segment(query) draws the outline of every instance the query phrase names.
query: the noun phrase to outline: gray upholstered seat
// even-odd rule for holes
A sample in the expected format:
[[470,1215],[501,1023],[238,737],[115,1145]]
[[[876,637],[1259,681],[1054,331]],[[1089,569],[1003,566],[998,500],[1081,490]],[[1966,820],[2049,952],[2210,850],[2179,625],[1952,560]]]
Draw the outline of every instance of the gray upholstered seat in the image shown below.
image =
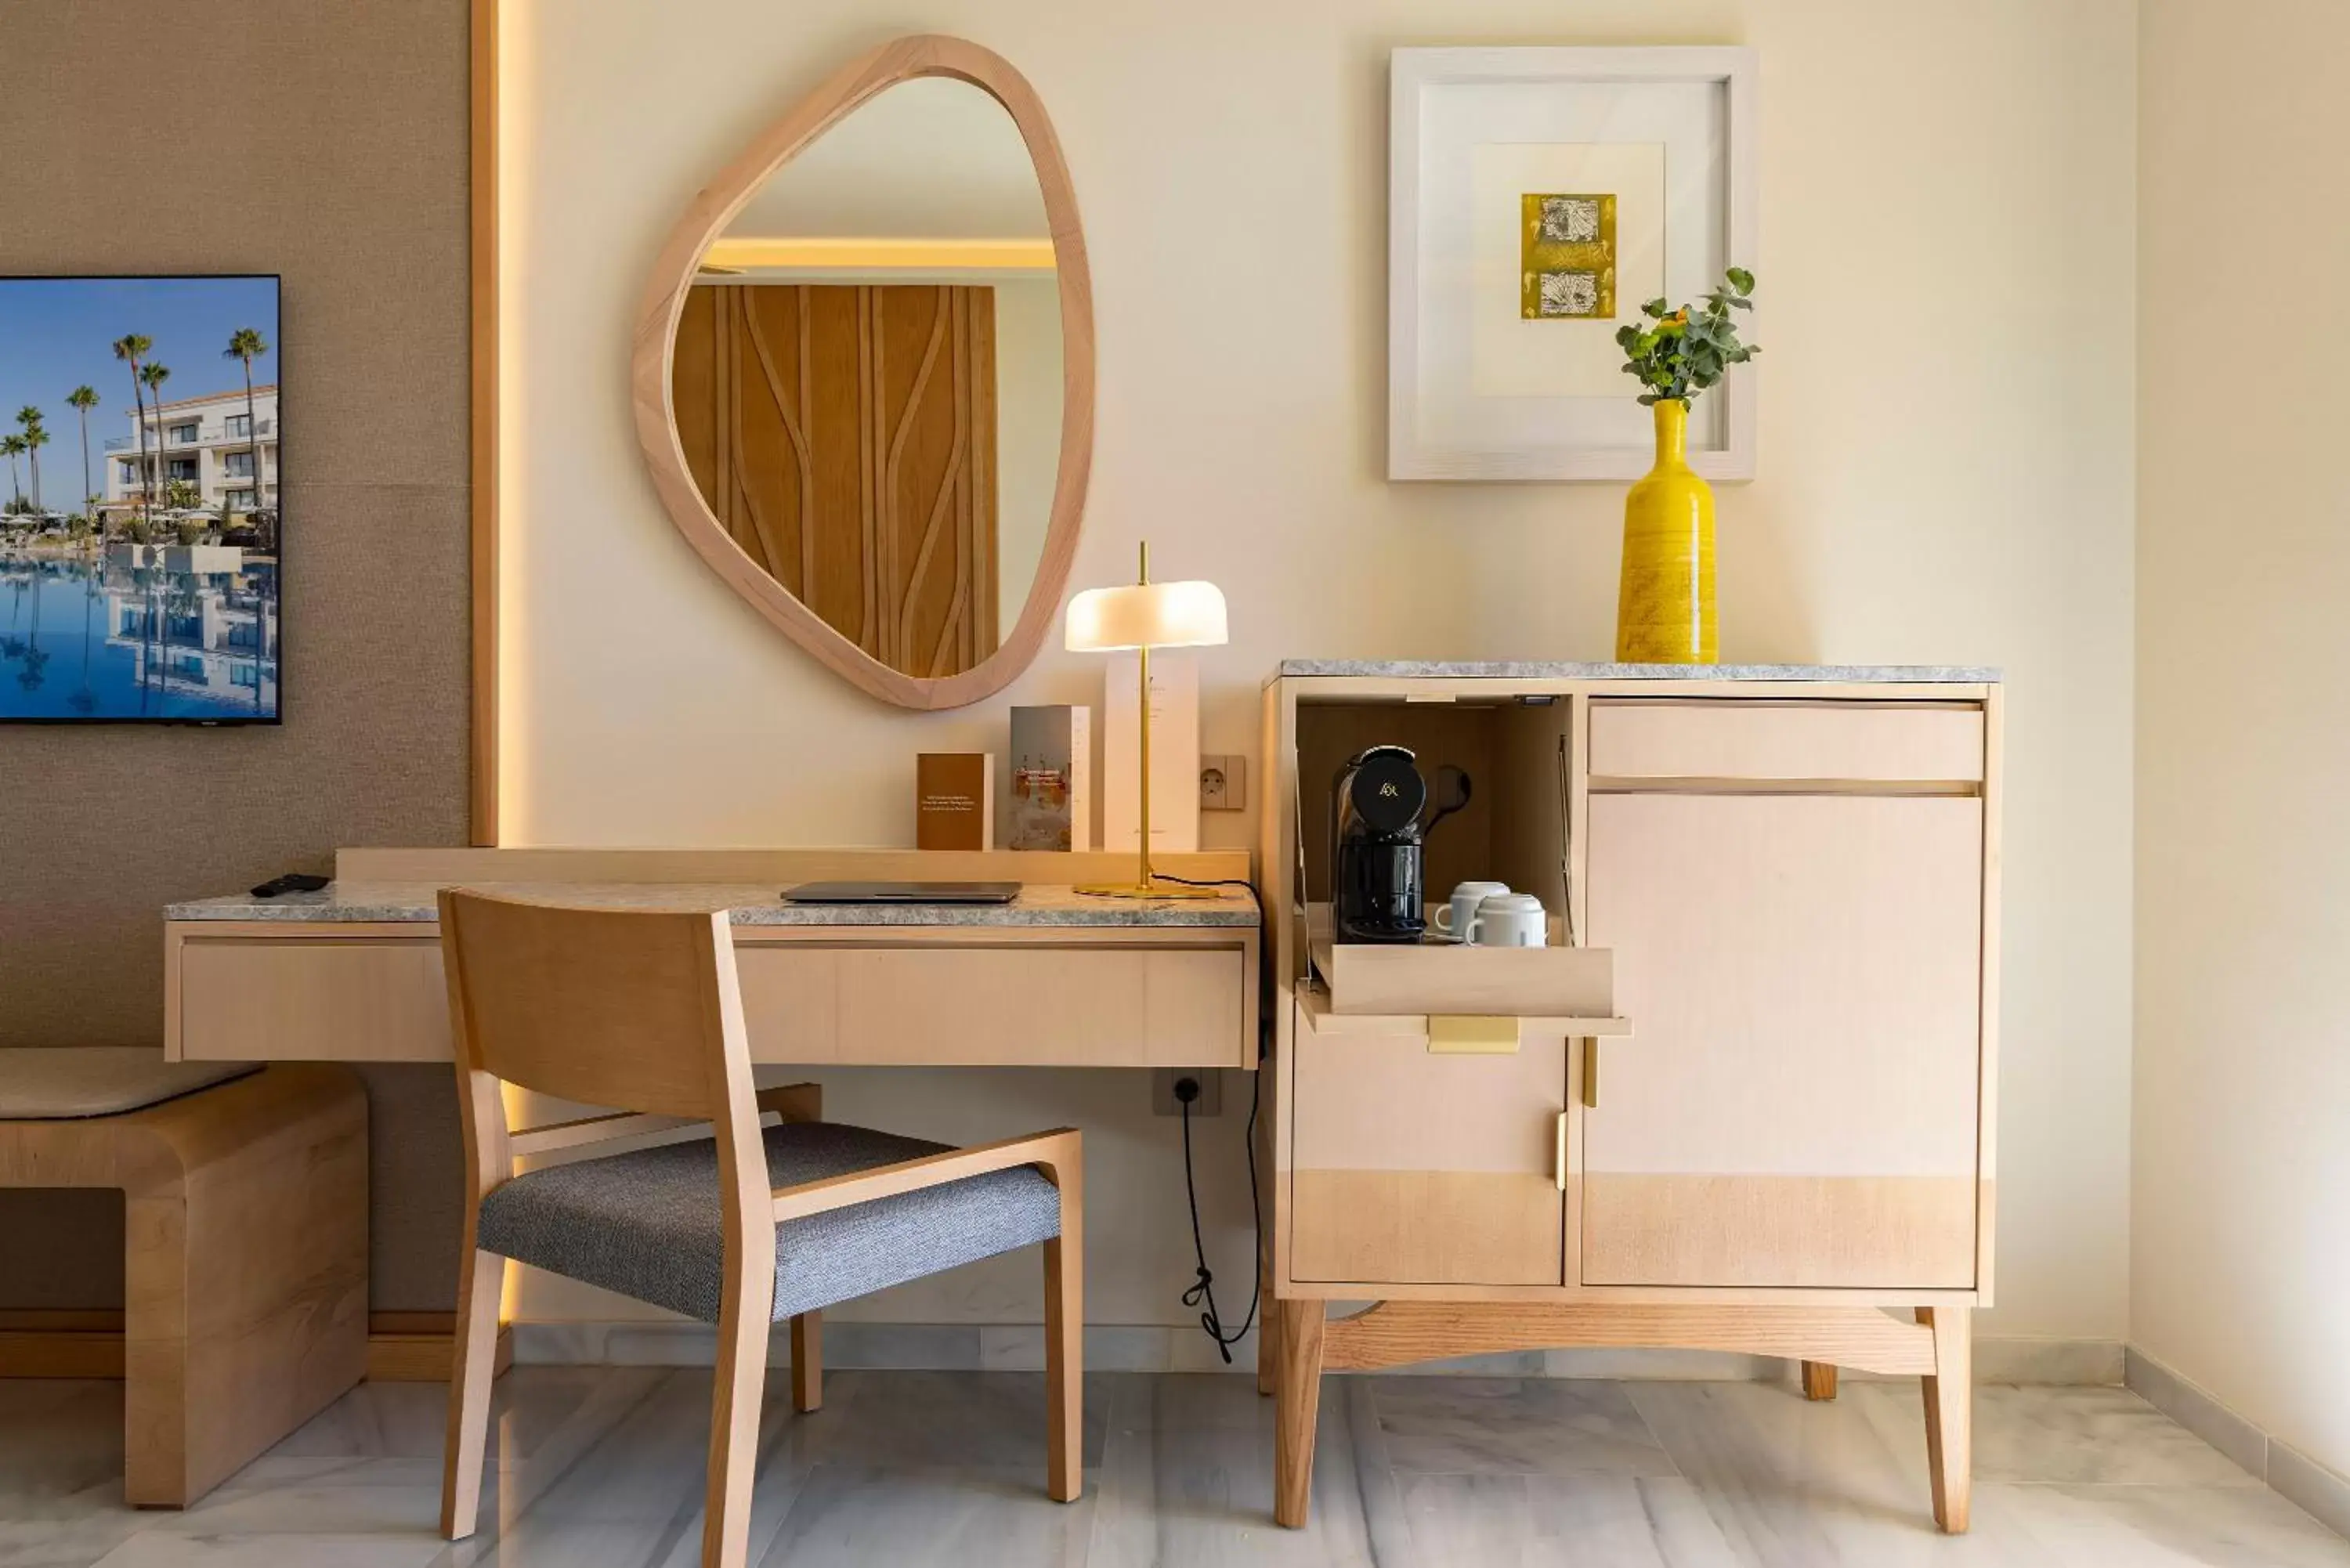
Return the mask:
[[[715,1144],[706,1137],[532,1170],[494,1189],[481,1203],[478,1241],[485,1251],[715,1323],[723,1295],[723,1239]],[[774,1319],[781,1320],[1058,1235],[1058,1191],[1040,1171],[1021,1166],[800,1218],[778,1226]],[[940,1153],[951,1147],[848,1125],[812,1122],[767,1128],[764,1138],[771,1187],[784,1187]]]

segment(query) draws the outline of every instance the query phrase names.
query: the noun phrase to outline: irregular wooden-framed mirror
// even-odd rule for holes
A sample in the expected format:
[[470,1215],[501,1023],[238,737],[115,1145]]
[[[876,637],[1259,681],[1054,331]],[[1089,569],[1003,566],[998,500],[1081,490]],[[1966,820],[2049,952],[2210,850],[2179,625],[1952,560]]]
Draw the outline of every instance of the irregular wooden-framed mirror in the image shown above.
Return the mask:
[[638,433],[665,510],[689,542],[737,593],[834,670],[879,698],[918,709],[961,707],[998,691],[1029,665],[1056,614],[1076,543],[1090,463],[1094,373],[1090,283],[1072,184],[1041,99],[1008,61],[967,40],[926,35],[894,40],[845,67],[768,129],[695,199],[660,254],[639,318],[631,380]]

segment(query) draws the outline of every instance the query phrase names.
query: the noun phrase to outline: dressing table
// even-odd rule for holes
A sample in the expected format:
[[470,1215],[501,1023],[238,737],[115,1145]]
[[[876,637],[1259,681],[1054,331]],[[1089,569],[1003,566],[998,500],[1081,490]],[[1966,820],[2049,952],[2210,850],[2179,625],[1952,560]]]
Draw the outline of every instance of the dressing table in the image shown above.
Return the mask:
[[[803,1064],[1253,1067],[1257,1058],[1258,918],[1245,851],[1164,856],[1161,870],[1199,882],[1224,882],[1212,898],[1159,902],[1087,898],[1069,885],[1128,873],[1131,855],[872,850],[594,850],[536,849],[345,849],[330,888],[261,900],[242,895],[173,905],[165,910],[166,1054],[172,1060],[437,1062],[452,1059],[434,894],[449,884],[642,909],[730,909],[754,1061]],[[1021,882],[1021,895],[1006,906],[788,906],[779,893],[792,884],[833,879],[991,879]]]

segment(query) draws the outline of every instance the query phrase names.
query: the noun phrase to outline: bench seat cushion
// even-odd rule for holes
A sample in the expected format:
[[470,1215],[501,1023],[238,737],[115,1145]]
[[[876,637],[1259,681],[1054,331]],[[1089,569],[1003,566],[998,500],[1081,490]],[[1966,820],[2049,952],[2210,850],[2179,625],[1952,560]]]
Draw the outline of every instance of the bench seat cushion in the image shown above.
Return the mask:
[[[478,1243],[490,1251],[712,1323],[718,1322],[724,1274],[715,1142],[704,1137],[534,1169],[494,1189],[480,1205]],[[774,1319],[785,1318],[1055,1237],[1059,1231],[1058,1189],[1035,1168],[1022,1166],[792,1220],[778,1226]],[[764,1137],[770,1187],[781,1188],[949,1151],[951,1147],[844,1124],[798,1123],[768,1128]]]
[[160,1049],[143,1047],[34,1048],[0,1048],[0,1121],[75,1119],[107,1116],[134,1111],[259,1071],[255,1064],[164,1061]]

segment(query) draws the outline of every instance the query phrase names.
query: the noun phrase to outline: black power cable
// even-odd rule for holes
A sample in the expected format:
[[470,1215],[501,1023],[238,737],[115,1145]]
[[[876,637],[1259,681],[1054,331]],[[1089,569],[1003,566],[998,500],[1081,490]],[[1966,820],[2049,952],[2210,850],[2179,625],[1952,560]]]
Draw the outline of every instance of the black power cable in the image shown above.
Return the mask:
[[1182,1293],[1181,1302],[1188,1307],[1201,1307],[1201,1326],[1216,1344],[1224,1364],[1232,1363],[1232,1347],[1247,1335],[1259,1310],[1262,1283],[1262,1218],[1254,1136],[1265,1069],[1261,1065],[1256,1075],[1245,1136],[1252,1209],[1256,1241],[1252,1268],[1253,1282],[1248,1312],[1240,1327],[1228,1334],[1223,1329],[1212,1291],[1213,1273],[1206,1264],[1194,1178],[1191,1139],[1191,1107],[1201,1091],[1196,1079],[1179,1079],[1174,1091],[1181,1107],[1186,1185],[1195,1251],[1196,1276],[1194,1284]]

